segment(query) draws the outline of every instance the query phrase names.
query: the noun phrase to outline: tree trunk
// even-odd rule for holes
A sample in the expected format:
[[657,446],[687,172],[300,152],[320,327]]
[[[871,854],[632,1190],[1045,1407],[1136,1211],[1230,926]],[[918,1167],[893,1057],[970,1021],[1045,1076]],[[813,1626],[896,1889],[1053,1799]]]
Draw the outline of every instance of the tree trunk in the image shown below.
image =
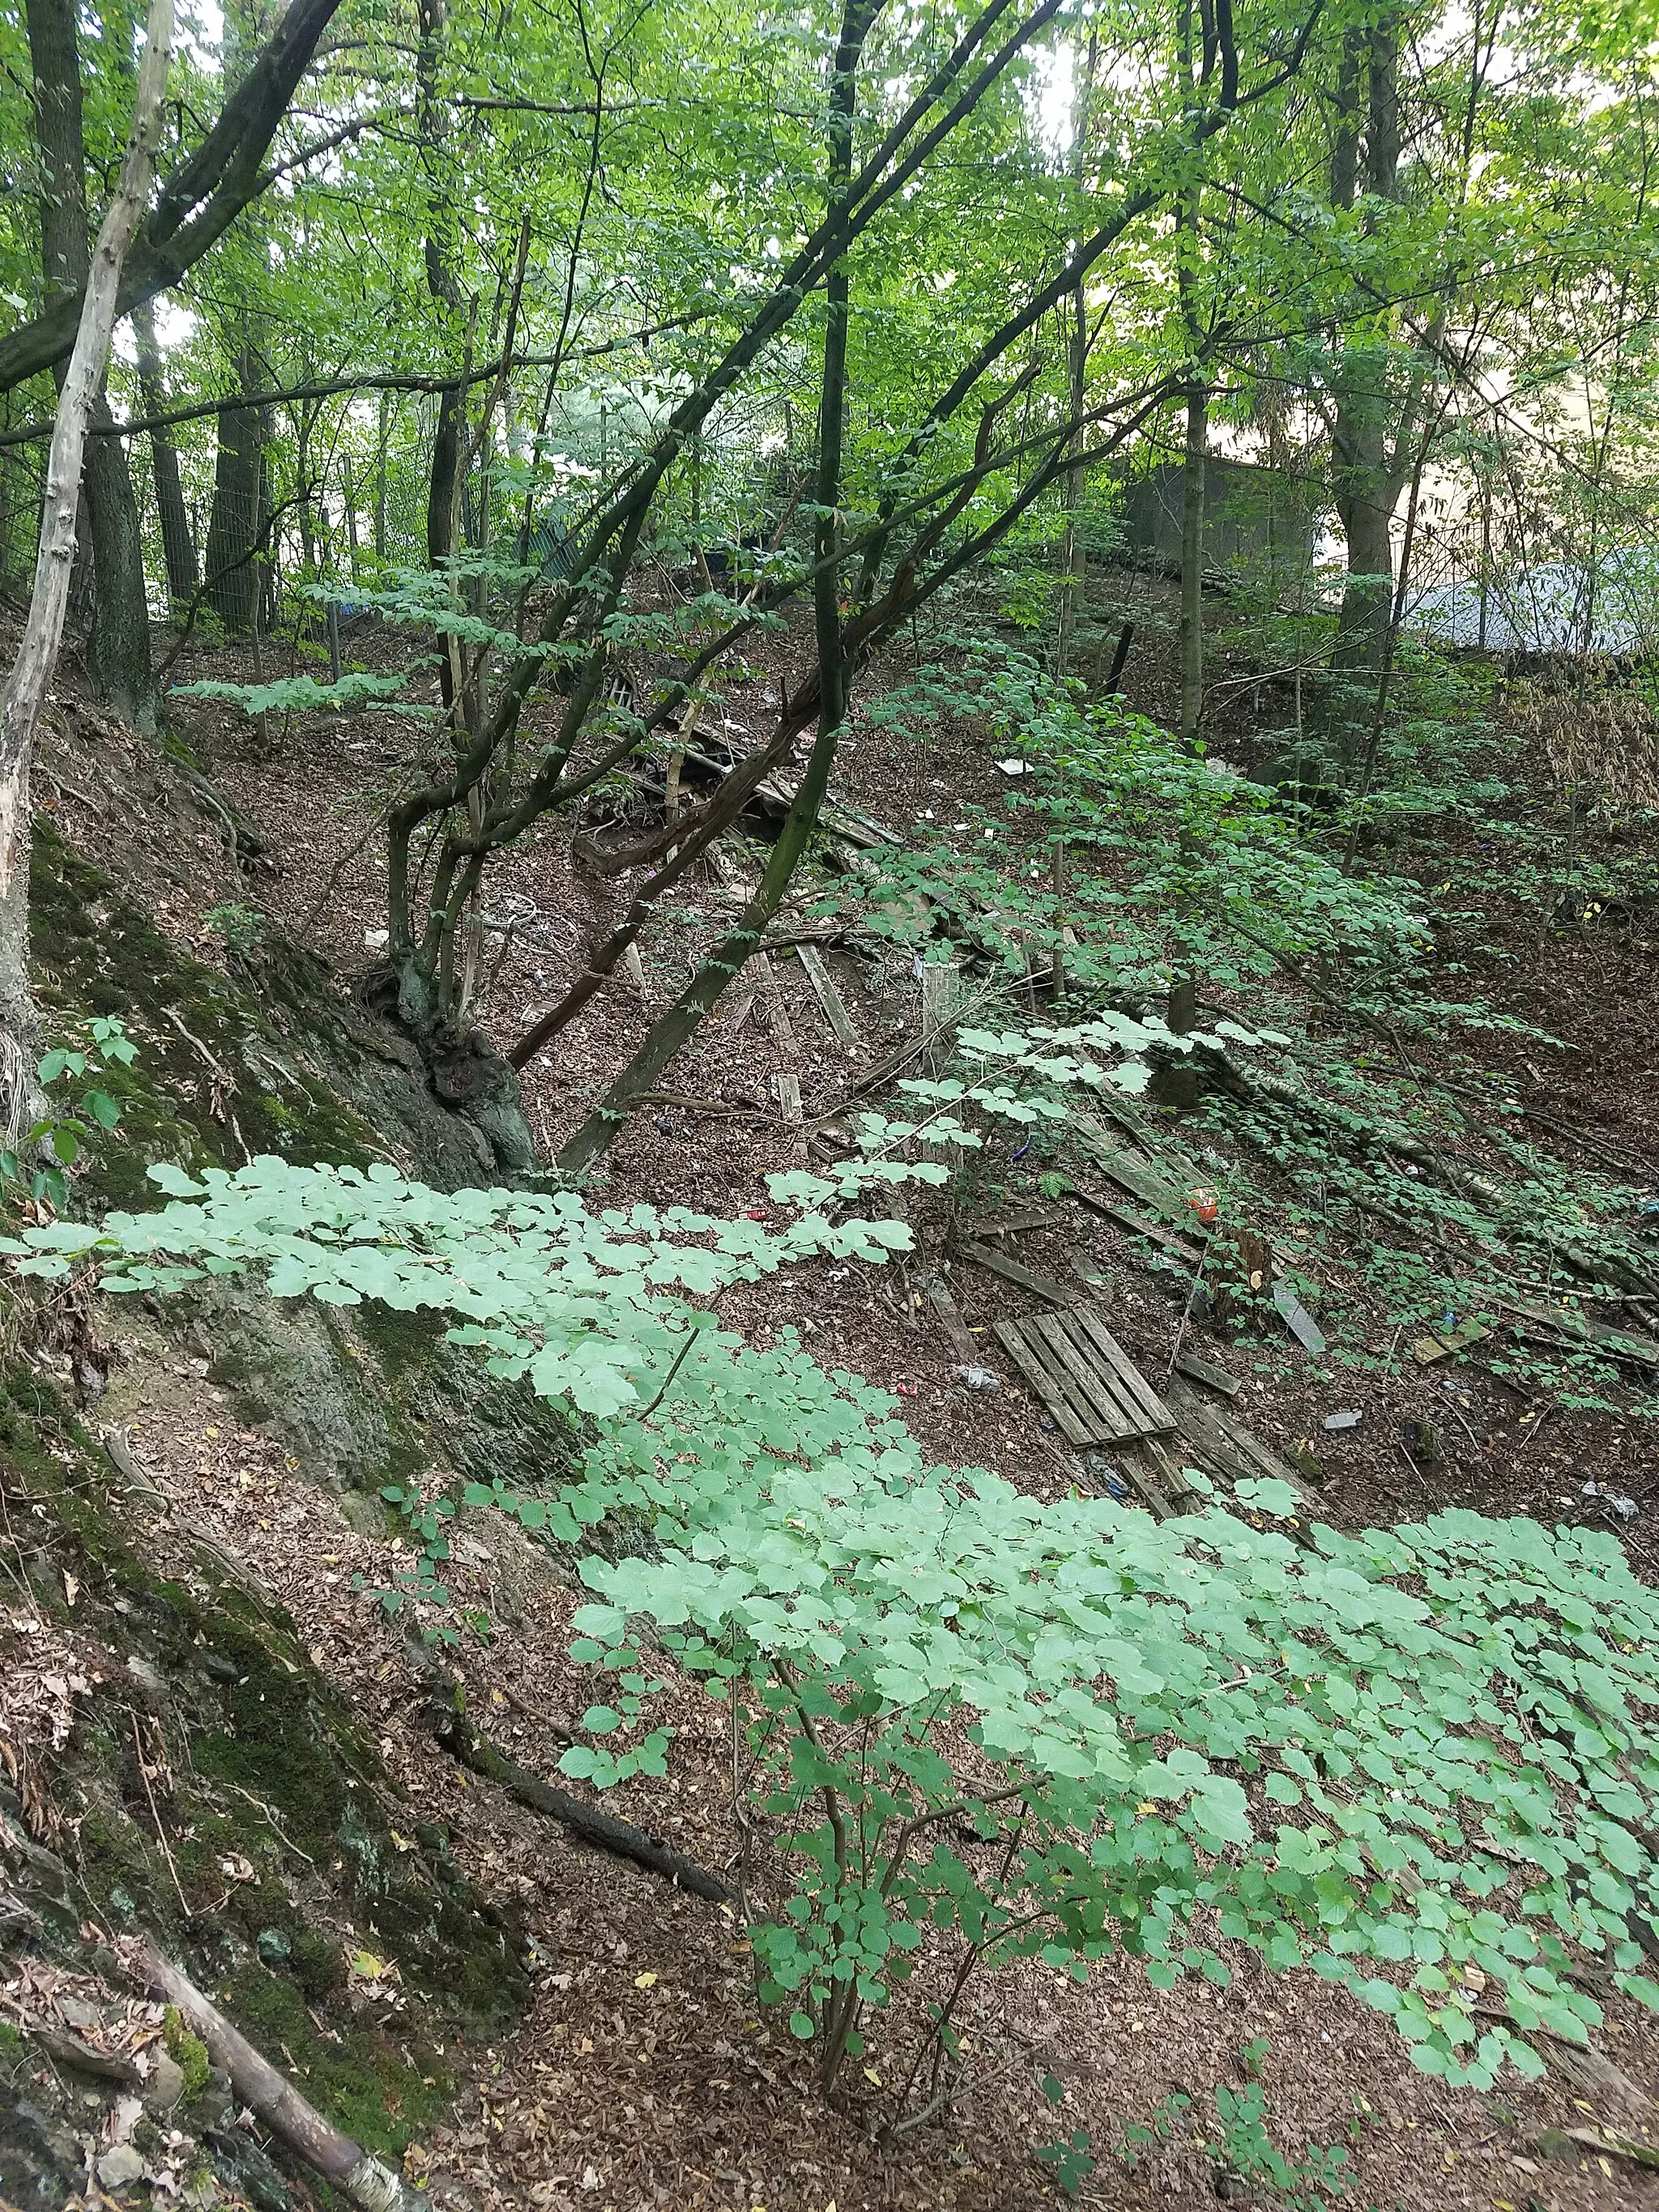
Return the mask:
[[150,734],[155,729],[155,688],[150,654],[149,622],[142,530],[125,439],[116,434],[107,399],[101,390],[93,401],[84,482],[85,502],[92,544],[95,599],[89,643],[91,669],[99,694],[117,718]]
[[1392,472],[1383,463],[1380,426],[1373,432],[1351,424],[1350,433],[1361,457],[1339,489],[1337,503],[1346,544],[1346,576],[1337,639],[1330,664],[1337,675],[1376,674],[1382,667],[1394,595],[1393,512],[1398,491]]
[[[264,155],[339,0],[293,0],[253,64],[229,94],[211,131],[159,193],[141,240],[127,258],[117,313],[124,313],[178,283],[270,181]],[[64,293],[47,302],[40,316],[0,339],[0,389],[9,389],[68,357],[75,341],[82,303],[76,295]]]
[[0,696],[0,1045],[3,1045],[6,1122],[15,1135],[35,1109],[33,1052],[39,1030],[28,973],[29,768],[40,714],[57,665],[74,557],[76,526],[88,421],[105,375],[122,261],[143,218],[161,126],[173,26],[172,0],[152,0],[130,136],[118,184],[89,262],[79,326],[60,393],[48,459],[46,493],[33,597],[15,664]]
[[[155,702],[142,534],[124,441],[108,433],[113,421],[100,387],[90,404],[92,437],[85,461],[83,498],[94,581],[89,663],[100,695],[120,719],[148,730],[155,727]],[[77,294],[86,283],[89,267],[81,80],[74,0],[27,0],[27,15],[42,177],[40,210],[43,273],[48,300]],[[61,392],[64,371],[61,365],[53,370]]]
[[[1055,657],[1055,675],[1063,678],[1067,671],[1086,585],[1086,550],[1080,527],[1085,470],[1076,462],[1067,470],[1066,486],[1066,528],[1062,559],[1062,575]],[[1071,410],[1074,420],[1083,413],[1089,345],[1086,288],[1079,282],[1068,304],[1068,386]],[[1073,136],[1069,164],[1073,180],[1080,185],[1085,173],[1090,107],[1098,53],[1098,29],[1091,27],[1086,59],[1074,102]],[[1073,434],[1073,448],[1074,454],[1084,442],[1081,431]]]
[[[268,430],[263,409],[238,407],[220,416],[213,501],[204,557],[205,599],[229,633],[246,635],[255,629],[260,607],[262,580],[259,551],[264,534],[264,451]],[[252,344],[245,339],[237,365],[238,382],[245,393],[259,389],[259,368]]]
[[[842,529],[838,511],[845,419],[848,281],[845,258],[838,254],[825,281],[825,327],[819,417],[813,602],[818,684],[818,721],[815,740],[786,821],[757,888],[736,927],[702,965],[682,996],[655,1024],[594,1111],[558,1154],[558,1166],[568,1173],[586,1168],[615,1140],[640,1096],[685,1045],[759,944],[766,927],[778,911],[814,829],[826,794],[848,701],[848,661],[841,621],[839,553]],[[844,226],[858,61],[878,0],[847,0],[832,83],[830,124],[829,198]]]
[[[1416,387],[1402,410],[1389,394],[1388,340],[1380,337],[1346,342],[1334,382],[1334,492],[1346,543],[1345,588],[1331,665],[1337,681],[1333,704],[1340,749],[1350,754],[1355,699],[1345,707],[1342,694],[1353,692],[1353,678],[1380,678],[1393,604],[1394,566],[1392,519],[1408,469],[1401,459],[1410,440]],[[1336,92],[1337,128],[1332,168],[1332,202],[1340,208],[1353,207],[1361,181],[1372,200],[1389,201],[1398,198],[1401,139],[1398,83],[1400,26],[1396,14],[1384,13],[1374,24],[1346,33]],[[1360,143],[1362,86],[1364,96],[1364,144]]]
[[1204,675],[1203,595],[1208,390],[1197,383],[1188,389],[1186,402],[1186,430],[1182,482],[1180,626],[1181,741],[1190,751],[1198,743],[1202,706]]
[[[171,430],[163,427],[150,430],[149,436],[170,607],[177,613],[188,607],[196,592],[199,580],[192,528],[182,488],[177,449]],[[147,412],[152,415],[166,411],[167,396],[155,333],[153,305],[145,301],[131,316],[136,342],[139,381]]]
[[388,459],[389,394],[382,390],[379,404],[376,449],[376,463],[373,524],[373,547],[377,564],[384,561],[386,549],[386,479]]

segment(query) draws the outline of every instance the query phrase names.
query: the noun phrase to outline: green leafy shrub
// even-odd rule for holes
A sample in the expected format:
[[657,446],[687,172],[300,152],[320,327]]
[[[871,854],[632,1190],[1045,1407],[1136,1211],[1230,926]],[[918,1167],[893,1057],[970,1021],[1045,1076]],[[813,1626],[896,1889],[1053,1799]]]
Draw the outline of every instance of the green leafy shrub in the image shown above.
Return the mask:
[[884,854],[864,895],[877,914],[918,890],[952,916],[979,948],[1009,968],[1025,963],[1022,943],[1053,946],[1070,923],[1084,941],[1064,955],[1074,982],[1144,988],[1173,968],[1226,981],[1272,970],[1275,956],[1345,957],[1387,968],[1395,987],[1419,963],[1429,943],[1414,885],[1346,873],[1277,793],[1215,760],[1193,757],[1169,733],[1113,699],[1085,706],[1074,686],[1054,683],[1030,657],[980,642],[955,672],[935,668],[886,696],[871,719],[906,730],[944,712],[975,718],[1025,770],[1013,784],[1011,805],[1030,820],[1040,854],[1059,844],[1080,858],[1062,895],[1051,889],[1048,867],[1034,864],[1012,880],[999,832],[983,838],[986,854],[961,854],[939,838],[909,851]]
[[1025,1955],[1077,1978],[1113,1950],[1139,1957],[1159,1989],[1192,1971],[1227,1982],[1215,1935],[1285,1971],[1305,1965],[1389,2015],[1426,2072],[1488,2085],[1506,2061],[1536,2075],[1534,2030],[1581,2039],[1601,2010],[1570,1977],[1580,1955],[1599,1956],[1616,1987],[1658,2005],[1637,1937],[1655,1918],[1659,1787],[1659,1603],[1607,1535],[1452,1511],[1392,1531],[1305,1528],[1287,1485],[1249,1480],[1164,1524],[1099,1498],[1037,1502],[989,1472],[929,1466],[885,1393],[817,1366],[791,1338],[758,1352],[719,1326],[708,1303],[721,1288],[817,1251],[876,1260],[908,1241],[904,1228],[811,1212],[763,1224],[639,1206],[592,1213],[574,1196],[426,1189],[396,1176],[259,1161],[234,1175],[151,1170],[173,1199],[161,1212],[33,1231],[7,1248],[28,1273],[100,1257],[107,1290],[168,1290],[204,1274],[252,1271],[270,1294],[445,1310],[497,1373],[523,1376],[571,1417],[579,1474],[535,1499],[478,1484],[467,1489],[574,1544],[599,1526],[649,1533],[649,1548],[586,1555],[574,1655],[617,1682],[562,1764],[600,1786],[663,1766],[671,1738],[652,1713],[659,1651],[702,1679],[750,1744],[756,1793],[777,1838],[781,1889],[753,1930],[763,1998],[784,2005],[830,2087],[896,1984],[919,1978],[927,2025],[902,2091],[951,2057],[959,2005],[976,1972]]
[[[81,1091],[73,1106],[49,1103],[18,1147],[0,1149],[0,1182],[23,1184],[36,1201],[46,1200],[60,1210],[67,1201],[65,1171],[75,1164],[94,1127],[108,1132],[119,1121],[119,1108],[108,1091],[94,1080]],[[37,1079],[49,1100],[53,1089],[101,1073],[109,1066],[131,1065],[138,1054],[119,1018],[95,1016],[88,1024],[88,1049],[62,1046],[49,1050],[38,1063]]]
[[264,939],[264,920],[256,910],[240,902],[233,902],[214,906],[203,915],[203,927],[231,951],[244,956],[252,953]]

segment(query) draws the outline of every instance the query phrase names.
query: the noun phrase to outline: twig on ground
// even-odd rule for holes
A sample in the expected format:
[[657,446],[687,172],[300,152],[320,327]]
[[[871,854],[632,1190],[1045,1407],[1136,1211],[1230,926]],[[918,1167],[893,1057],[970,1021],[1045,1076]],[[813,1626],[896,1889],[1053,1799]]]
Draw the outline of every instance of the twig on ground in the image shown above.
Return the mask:
[[151,1784],[149,1770],[145,1761],[137,1715],[134,1712],[132,1718],[136,1757],[159,1844],[167,1863],[183,1913],[187,1920],[193,1917],[191,1909],[185,1897],[175,1862],[161,1820]]

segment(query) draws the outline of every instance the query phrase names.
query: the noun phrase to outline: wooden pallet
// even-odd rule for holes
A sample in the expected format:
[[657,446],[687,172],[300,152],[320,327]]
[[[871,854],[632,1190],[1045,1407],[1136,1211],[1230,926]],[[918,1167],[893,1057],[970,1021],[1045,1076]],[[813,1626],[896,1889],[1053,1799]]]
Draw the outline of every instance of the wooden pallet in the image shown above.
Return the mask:
[[1078,1304],[1053,1315],[1036,1314],[996,1323],[996,1334],[1069,1442],[1085,1448],[1124,1443],[1174,1431],[1176,1419],[1106,1328],[1097,1309]]

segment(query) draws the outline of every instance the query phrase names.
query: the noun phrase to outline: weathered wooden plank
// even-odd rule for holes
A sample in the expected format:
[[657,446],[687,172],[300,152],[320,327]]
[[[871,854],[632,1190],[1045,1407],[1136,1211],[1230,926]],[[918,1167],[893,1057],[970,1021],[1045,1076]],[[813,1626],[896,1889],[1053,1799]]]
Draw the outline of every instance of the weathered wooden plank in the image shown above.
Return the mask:
[[1124,1425],[1124,1413],[1079,1360],[1050,1314],[1026,1314],[1019,1330],[1039,1360],[1046,1360],[1058,1389],[1064,1392],[1093,1444],[1116,1444],[1134,1433],[1134,1425]]
[[1112,1279],[1085,1248],[1074,1246],[1069,1249],[1068,1258],[1073,1271],[1085,1284],[1091,1287],[1109,1286]]
[[1196,1267],[1204,1258],[1203,1249],[1193,1240],[1130,1208],[1078,1186],[1075,1194],[1093,1211],[1133,1233],[1143,1237],[1186,1264]]
[[947,1339],[961,1363],[970,1365],[982,1364],[980,1351],[963,1319],[960,1310],[947,1285],[937,1275],[927,1279],[924,1288],[937,1312]]
[[1182,1189],[1150,1163],[1138,1159],[1114,1142],[1105,1131],[1081,1118],[1073,1124],[1078,1138],[1098,1169],[1113,1182],[1177,1224],[1183,1224],[1192,1218]]
[[1033,1273],[987,1245],[972,1242],[957,1247],[958,1256],[984,1268],[1060,1306],[1067,1303],[1073,1295],[1069,1288],[1053,1279]]
[[1181,1433],[1192,1449],[1195,1463],[1222,1477],[1268,1478],[1286,1482],[1303,1498],[1306,1488],[1296,1470],[1230,1410],[1217,1405],[1202,1390],[1176,1375],[1166,1387],[1170,1406],[1176,1414]]
[[1080,1421],[1052,1373],[1014,1322],[996,1322],[996,1334],[1055,1420],[1062,1433],[1073,1443],[1087,1447],[1099,1439]]
[[1285,1280],[1282,1278],[1273,1283],[1271,1292],[1273,1302],[1292,1334],[1311,1356],[1318,1356],[1326,1350],[1326,1339]]
[[750,963],[773,1036],[780,1048],[792,1060],[797,1056],[797,1045],[792,1024],[775,971],[767,953],[758,952],[752,956]]
[[1155,1516],[1160,1520],[1172,1518],[1177,1509],[1158,1477],[1164,1471],[1152,1450],[1152,1439],[1137,1439],[1133,1444],[1117,1454],[1116,1465],[1139,1492]]
[[975,1224],[982,1236],[999,1238],[1012,1235],[1027,1233],[1043,1229],[1067,1225],[1070,1218],[1062,1209],[1053,1207],[1034,1207],[1017,1210]]
[[1241,1382],[1223,1369],[1196,1353],[1182,1352],[1177,1356],[1174,1363],[1176,1370],[1189,1378],[1205,1384],[1231,1399],[1237,1397],[1243,1388]]
[[798,1130],[803,1127],[802,1104],[798,1078],[791,1070],[776,1072],[772,1078],[772,1086],[783,1121],[789,1128]]
[[1059,1386],[1066,1391],[1080,1418],[1095,1430],[1097,1441],[1107,1443],[1127,1440],[1144,1431],[1144,1425],[1089,1356],[1086,1346],[1079,1344],[1065,1328],[1066,1316],[1030,1315],[1018,1324],[1028,1343],[1047,1356]]
[[828,970],[821,953],[813,946],[801,942],[795,949],[832,1032],[848,1051],[857,1051],[862,1042],[850,1018],[841,994]]
[[1085,1304],[1072,1309],[1075,1320],[1087,1333],[1104,1362],[1117,1376],[1133,1401],[1146,1417],[1143,1426],[1147,1433],[1167,1431],[1177,1426],[1175,1417],[1106,1328],[1097,1310]]
[[1079,1374],[1085,1378],[1097,1402],[1107,1412],[1117,1435],[1126,1439],[1148,1434],[1158,1425],[1149,1419],[1146,1406],[1109,1363],[1106,1362],[1079,1321],[1082,1308],[1073,1308],[1057,1318],[1069,1337],[1069,1353]]

